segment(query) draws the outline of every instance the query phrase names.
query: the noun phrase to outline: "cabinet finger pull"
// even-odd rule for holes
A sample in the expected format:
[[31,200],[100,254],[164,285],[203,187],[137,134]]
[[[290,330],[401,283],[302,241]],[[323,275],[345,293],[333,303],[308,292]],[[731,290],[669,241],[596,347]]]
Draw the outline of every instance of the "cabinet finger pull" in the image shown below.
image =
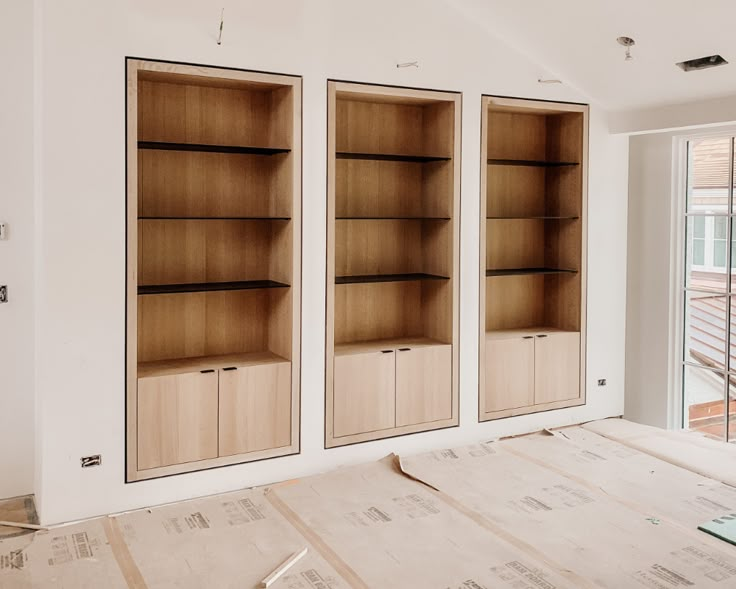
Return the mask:
[[392,353],[395,351],[393,350],[381,350],[381,353],[386,354]]
[[544,338],[549,337],[545,334],[541,334],[537,335],[537,338]]
[[402,352],[406,351],[410,351],[412,349],[410,348],[399,348],[398,351]]
[[225,367],[221,370],[226,371],[232,371],[237,370],[237,367]]
[[533,336],[523,336],[523,339],[533,339]]
[[200,373],[205,374],[209,373],[213,373],[216,371],[213,369],[203,369],[205,370],[200,370]]

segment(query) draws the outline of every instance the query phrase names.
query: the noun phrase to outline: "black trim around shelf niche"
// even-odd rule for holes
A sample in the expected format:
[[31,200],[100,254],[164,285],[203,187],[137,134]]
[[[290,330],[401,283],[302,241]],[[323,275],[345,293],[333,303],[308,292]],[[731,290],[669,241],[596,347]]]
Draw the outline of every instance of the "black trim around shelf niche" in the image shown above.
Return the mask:
[[512,269],[486,269],[486,277],[507,276],[534,275],[551,274],[577,274],[578,270],[553,268],[516,268]]
[[448,277],[424,273],[402,273],[400,274],[362,275],[344,276],[338,276],[334,279],[336,284],[380,283],[385,282],[413,281],[424,280],[449,280]]
[[147,141],[138,141],[138,149],[154,150],[221,153],[234,154],[272,155],[288,153],[292,150],[287,148],[224,145],[202,144]]
[[188,216],[142,216],[138,217],[138,221],[145,220],[213,220],[242,221],[290,221],[292,217],[258,217],[254,216],[246,217],[222,217]]
[[421,221],[450,221],[452,217],[433,217],[411,216],[387,216],[383,217],[379,216],[336,216],[335,220],[398,220]]
[[533,160],[509,159],[501,159],[490,158],[486,161],[489,165],[510,166],[550,167],[561,167],[578,166],[579,162],[565,162],[555,161]]
[[278,288],[287,288],[291,285],[271,280],[253,280],[249,281],[240,281],[220,282],[158,285],[138,285],[138,295],[174,294],[204,292],[246,290],[255,289]]
[[578,220],[581,218],[578,216],[487,216],[486,219],[489,220]]
[[405,162],[414,163],[422,163],[446,161],[450,161],[452,158],[448,156],[411,155],[407,154],[370,153],[344,152],[336,152],[336,159],[349,159],[360,160],[383,161]]

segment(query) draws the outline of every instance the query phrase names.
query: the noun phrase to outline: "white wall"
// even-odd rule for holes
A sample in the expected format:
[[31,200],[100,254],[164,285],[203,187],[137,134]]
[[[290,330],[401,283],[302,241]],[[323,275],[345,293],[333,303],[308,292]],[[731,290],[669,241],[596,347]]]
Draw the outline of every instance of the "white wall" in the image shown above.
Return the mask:
[[[39,429],[44,432],[41,449],[40,512],[45,523],[133,508],[301,476],[345,464],[378,458],[392,451],[406,453],[620,414],[623,410],[627,175],[627,138],[609,136],[604,112],[592,108],[590,142],[588,404],[583,407],[480,424],[477,420],[477,366],[480,95],[484,93],[585,101],[584,97],[562,87],[540,86],[535,80],[546,73],[494,40],[442,0],[375,0],[369,3],[340,0],[225,1],[224,45],[214,44],[220,5],[202,0],[111,0],[104,2],[43,0],[42,200],[44,230],[39,275],[44,287],[37,300]],[[124,420],[125,154],[124,59],[126,55],[300,74],[304,76],[304,167],[302,449],[301,455],[126,485],[124,481]],[[326,78],[427,87],[463,91],[461,260],[461,427],[325,451],[323,445],[326,145]],[[78,458],[95,452],[104,455],[102,467],[81,471]],[[396,69],[396,62],[420,59],[421,68]],[[608,378],[607,388],[596,388],[597,378]]]
[[670,380],[671,376],[669,344],[674,335],[671,331],[671,248],[677,245],[671,243],[672,210],[674,205],[673,187],[673,133],[633,136],[630,141],[629,163],[628,255],[626,341],[625,417],[634,421],[667,428],[672,409],[670,405]]
[[9,287],[10,303],[0,305],[0,498],[32,493],[34,478],[34,452],[33,283],[34,226],[33,129],[33,59],[34,55],[33,2],[0,2],[0,69],[3,73],[3,82],[0,86],[0,222],[7,222],[9,229],[9,241],[0,241],[0,283]]

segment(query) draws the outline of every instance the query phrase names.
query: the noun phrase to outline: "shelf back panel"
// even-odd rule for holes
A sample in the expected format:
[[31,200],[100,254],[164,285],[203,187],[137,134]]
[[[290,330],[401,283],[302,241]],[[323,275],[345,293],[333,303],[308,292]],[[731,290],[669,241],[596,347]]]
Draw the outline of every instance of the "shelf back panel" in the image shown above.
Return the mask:
[[142,141],[264,147],[291,147],[291,133],[288,103],[292,94],[291,88],[280,88],[273,90],[262,90],[173,83],[138,79],[138,140]]

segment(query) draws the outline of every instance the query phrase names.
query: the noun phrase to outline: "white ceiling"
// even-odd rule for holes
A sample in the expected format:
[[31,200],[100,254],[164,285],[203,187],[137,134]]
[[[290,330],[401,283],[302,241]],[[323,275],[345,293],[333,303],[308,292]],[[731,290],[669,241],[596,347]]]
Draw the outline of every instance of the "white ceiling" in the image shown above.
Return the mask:
[[[693,101],[736,94],[736,0],[447,0],[454,7],[498,37],[598,103],[611,110],[622,110]],[[722,67],[686,73],[676,67],[676,62],[720,53],[730,64]],[[624,49],[615,40],[623,35],[636,39],[632,62],[624,62]]]

